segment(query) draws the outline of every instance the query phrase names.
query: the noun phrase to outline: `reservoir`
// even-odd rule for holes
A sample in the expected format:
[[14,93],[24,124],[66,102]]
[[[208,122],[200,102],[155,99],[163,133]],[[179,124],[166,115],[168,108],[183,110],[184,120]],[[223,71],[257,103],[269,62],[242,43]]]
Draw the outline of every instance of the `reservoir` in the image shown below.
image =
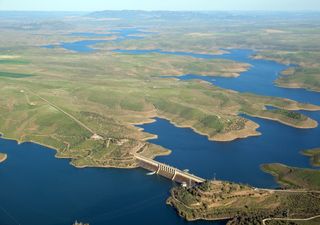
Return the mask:
[[[0,225],[70,225],[76,220],[87,222],[91,225],[150,224],[156,225],[171,224],[216,224],[225,224],[225,222],[211,222],[207,221],[187,222],[180,218],[173,209],[165,204],[170,188],[177,184],[158,176],[146,176],[146,171],[139,169],[130,170],[89,168],[83,169],[77,169],[70,165],[68,160],[54,158],[55,151],[39,145],[30,143],[17,144],[15,141],[0,139],[0,152],[7,153],[8,159],[0,165]],[[320,129],[297,129],[272,121],[262,119],[247,117],[260,125],[259,131],[264,135],[225,143],[208,141],[206,137],[197,134],[187,128],[177,128],[165,119],[156,118],[156,122],[139,126],[144,128],[146,132],[157,134],[159,138],[149,141],[173,150],[171,155],[156,159],[182,169],[189,169],[190,172],[205,178],[214,178],[250,184],[259,187],[278,187],[272,177],[260,170],[260,164],[278,162],[292,166],[311,167],[308,158],[300,154],[301,150],[320,146]],[[281,71],[288,67],[271,61],[251,59],[252,50],[231,50],[229,54],[220,56],[177,52],[175,53],[158,50],[142,51],[130,51],[117,50],[131,54],[144,54],[154,51],[163,54],[189,55],[193,57],[206,58],[224,58],[252,64],[251,70],[241,74],[239,78],[229,78],[209,77],[194,75],[187,75],[180,77],[181,81],[192,79],[203,79],[221,87],[243,92],[249,92],[264,95],[284,97],[303,102],[308,102],[320,105],[320,93],[312,92],[301,89],[287,89],[274,86],[274,81]],[[320,112],[303,112],[312,118],[320,122]]]
[[[101,33],[83,32],[71,33],[67,36],[71,36],[87,38],[94,38],[89,40],[84,40],[72,42],[62,42],[58,44],[46,45],[42,47],[49,48],[53,48],[60,47],[65,49],[68,50],[80,53],[91,53],[96,51],[97,50],[92,47],[93,46],[100,43],[111,42],[118,42],[126,40],[135,39],[141,39],[144,37],[142,36],[137,36],[139,35],[143,35],[151,33],[149,32],[145,32],[138,30],[140,29],[132,28],[122,28],[124,29],[111,30],[110,33]],[[97,39],[95,38],[107,37],[111,37],[115,35],[115,39],[111,40],[103,40]]]

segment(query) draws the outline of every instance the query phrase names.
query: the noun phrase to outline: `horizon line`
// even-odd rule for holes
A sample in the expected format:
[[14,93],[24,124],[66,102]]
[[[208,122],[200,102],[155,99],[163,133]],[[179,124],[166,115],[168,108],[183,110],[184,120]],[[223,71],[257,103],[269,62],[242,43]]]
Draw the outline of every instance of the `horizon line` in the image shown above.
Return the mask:
[[12,9],[0,9],[0,12],[93,12],[114,11],[130,11],[151,12],[320,12],[320,9],[308,9],[294,10],[286,9],[288,10],[282,9],[246,9],[248,10],[242,9],[223,9],[203,10],[179,10],[153,9],[147,10],[149,9],[115,9],[95,10],[57,10],[55,9],[51,10],[43,9],[39,10],[37,9],[33,10],[29,9],[16,9],[18,10]]

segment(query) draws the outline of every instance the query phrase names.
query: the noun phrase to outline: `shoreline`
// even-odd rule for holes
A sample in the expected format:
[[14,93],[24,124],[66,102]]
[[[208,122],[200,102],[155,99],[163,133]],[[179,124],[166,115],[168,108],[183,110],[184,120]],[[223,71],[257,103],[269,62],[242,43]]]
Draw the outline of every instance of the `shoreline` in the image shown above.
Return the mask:
[[275,86],[282,88],[293,89],[301,89],[312,92],[320,93],[320,89],[316,89],[308,87],[306,87],[302,86],[297,83],[285,83],[279,82],[279,78],[277,78],[277,80],[275,82]]
[[228,132],[229,133],[215,135],[215,136],[213,139],[216,141],[225,142],[232,141],[237,139],[241,139],[258,136],[260,136],[263,134],[256,129],[260,128],[260,125],[250,120],[248,120],[245,124],[245,128],[240,130],[236,130]]
[[[228,54],[231,52],[225,50],[219,49],[213,49],[210,51],[200,51],[190,50],[183,49],[185,50],[178,49],[180,50],[174,50],[170,49],[168,50],[164,48],[165,49],[158,49],[153,47],[149,47],[141,49],[142,48],[136,47],[130,47],[122,49],[119,50],[129,50],[127,51],[136,50],[146,51],[155,50],[160,50],[164,52],[172,52],[170,53],[177,52],[184,52],[194,54],[202,54],[218,56]],[[111,51],[118,50],[120,49],[119,48],[110,47],[108,50]]]
[[[134,169],[140,169],[138,168],[144,169],[138,165],[126,166],[116,166],[110,165],[98,166],[100,165],[95,166],[85,165],[81,165],[81,166],[73,164],[71,160],[70,163],[70,165],[74,166],[74,167],[79,169],[92,168],[97,168],[114,169],[123,169],[127,170]],[[159,154],[151,158],[151,159],[155,159],[156,157],[167,156],[171,154],[172,152],[171,150],[167,150],[167,152],[162,153],[164,154]],[[57,157],[55,158],[62,159],[69,159],[67,158],[61,157]],[[135,160],[135,158],[131,159],[134,160]]]
[[[242,73],[249,71],[250,67],[252,67],[252,65],[248,64],[246,64],[246,67],[239,67],[241,68],[237,71],[233,72],[225,72],[211,73],[205,72],[193,74],[197,76],[205,77],[216,78],[214,77],[221,78],[236,78],[240,76],[241,76]],[[160,76],[160,77],[169,79],[172,78],[178,79],[180,81],[181,79],[179,78],[189,74],[183,74],[179,74],[167,76],[168,75]],[[193,80],[198,80],[205,81],[197,78],[196,78]],[[209,82],[211,85],[213,84]]]
[[297,189],[313,191],[319,193],[320,193],[320,187],[318,183],[314,182],[307,178],[308,176],[312,176],[316,181],[320,175],[320,171],[317,169],[310,166],[308,167],[303,167],[291,166],[287,164],[279,163],[264,163],[260,165],[260,169],[264,172],[273,176],[274,180],[284,189],[295,190]]
[[[272,176],[274,181],[278,184],[280,188],[286,185],[286,183],[281,181],[280,176],[280,175],[275,172],[271,170],[268,170],[266,167],[269,165],[265,163],[262,164],[260,164],[260,170],[266,174],[268,174]],[[280,164],[284,166],[286,166],[285,164],[279,163]]]
[[[235,141],[233,140],[248,138],[248,137],[257,136],[261,135],[261,133],[255,130],[251,133],[249,132],[248,134],[242,135],[230,134],[233,132],[239,132],[237,133],[244,132],[248,132],[248,130],[243,130],[245,129],[240,130],[237,130],[222,134],[216,134],[215,136],[211,137],[207,134],[203,132],[199,131],[195,128],[190,125],[179,125],[170,119],[164,116],[160,116],[159,114],[158,118],[164,119],[170,122],[170,123],[178,128],[188,128],[200,135],[205,136],[207,137],[209,141],[226,142]],[[250,120],[249,120],[245,123],[252,123],[251,125],[257,129],[261,126],[260,125]],[[228,137],[226,137],[230,135],[232,136]],[[218,136],[220,137],[215,137]]]
[[268,117],[264,116],[256,115],[247,113],[243,113],[249,116],[256,117],[254,118],[259,118],[273,121],[278,122],[285,125],[295,128],[300,129],[313,129],[318,127],[318,123],[317,121],[312,119],[308,117],[307,121],[311,123],[310,125],[297,125],[286,122],[281,120],[282,119]]
[[2,155],[3,157],[2,158],[0,157],[0,163],[1,163],[7,160],[8,156],[7,158],[7,154],[3,153],[2,152],[0,156]]
[[144,132],[144,129],[140,127],[136,127],[140,125],[150,124],[156,122],[156,119],[153,119],[157,117],[156,114],[154,117],[150,118],[148,118],[139,122],[135,123],[129,123],[129,124],[134,126],[134,127],[139,130],[137,131],[143,132],[150,135],[150,137],[146,137],[141,139],[141,141],[148,142],[146,141],[151,140],[158,139],[158,135],[149,133],[148,132]]
[[[298,105],[294,106],[289,106],[291,105],[280,107],[276,105],[271,104],[267,104],[264,106],[269,106],[279,109],[285,109],[291,111],[304,111],[315,112],[320,111],[320,106],[312,104],[310,104],[306,103],[307,105],[303,107]],[[301,104],[305,104],[305,103],[301,103],[297,102],[295,103]],[[292,101],[292,100],[285,98],[283,99],[288,100]],[[266,109],[266,107],[263,108]]]
[[312,165],[312,167],[320,167],[320,161],[318,162],[316,157],[319,155],[320,155],[320,148],[315,148],[311,149],[307,149],[300,151],[300,154],[308,157],[310,161],[310,165]]
[[[79,169],[86,168],[105,168],[124,169],[135,169],[140,167],[138,166],[126,166],[128,167],[120,166],[101,166],[97,165],[93,166],[86,165],[78,166],[74,164],[73,164],[72,160],[77,158],[59,156],[59,150],[55,147],[46,144],[31,140],[29,141],[23,141],[16,139],[7,137],[2,133],[0,131],[0,138],[5,140],[14,141],[19,145],[25,143],[30,143],[42,146],[47,148],[50,150],[55,151],[54,156],[54,158],[59,159],[64,159],[69,161],[69,165]],[[159,156],[163,156],[170,155],[172,151],[161,146],[163,148],[167,150],[167,151],[162,154],[159,154],[152,157],[152,159],[153,159]],[[1,164],[1,160],[0,162]]]
[[[280,74],[274,82],[276,87],[291,89],[302,89],[307,91],[320,93],[320,89],[316,89],[308,87],[303,85],[303,83],[300,84],[296,83],[283,83],[279,81],[279,78],[282,76],[289,76],[291,75]],[[285,62],[284,60],[273,58],[269,58],[260,54],[253,57],[252,58],[256,60],[264,60],[273,61],[283,65],[289,66],[291,65],[290,62]],[[296,66],[300,67],[302,66],[298,65]]]

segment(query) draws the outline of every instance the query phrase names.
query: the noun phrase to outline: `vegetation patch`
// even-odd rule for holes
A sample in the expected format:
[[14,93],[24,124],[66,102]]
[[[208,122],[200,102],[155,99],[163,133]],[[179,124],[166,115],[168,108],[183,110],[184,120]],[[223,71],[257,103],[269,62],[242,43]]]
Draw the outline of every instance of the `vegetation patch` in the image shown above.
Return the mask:
[[0,64],[11,64],[16,65],[23,64],[27,64],[30,62],[22,60],[10,59],[1,59],[0,57]]
[[275,163],[273,164],[268,164],[262,165],[262,169],[266,172],[271,174],[276,177],[277,181],[285,188],[299,188],[313,190],[320,190],[320,172],[319,170],[311,169],[307,169],[292,167],[287,166],[282,164]]
[[276,217],[285,218],[289,217],[302,218],[311,217],[320,213],[320,193],[283,191],[260,189],[255,188],[245,185],[221,181],[207,181],[203,183],[192,187],[174,187],[171,191],[171,196],[167,199],[167,203],[175,208],[180,216],[190,221],[203,219],[208,220],[214,220],[229,219],[228,225],[233,225],[262,224],[262,220],[266,218],[272,218]]
[[284,124],[294,126],[292,127],[301,128],[314,128],[318,126],[318,122],[298,112],[290,110],[284,108],[280,109],[259,110],[252,110],[252,108],[250,107],[246,107],[248,108],[243,109],[243,113],[245,113],[249,115],[267,119],[278,121]]
[[0,71],[0,79],[1,77],[12,78],[24,78],[33,76],[35,75],[28,74],[18,73],[6,72]]
[[315,149],[311,149],[302,151],[302,155],[303,154],[310,157],[311,159],[311,163],[314,167],[315,166],[319,167],[320,165],[320,148],[313,148]]

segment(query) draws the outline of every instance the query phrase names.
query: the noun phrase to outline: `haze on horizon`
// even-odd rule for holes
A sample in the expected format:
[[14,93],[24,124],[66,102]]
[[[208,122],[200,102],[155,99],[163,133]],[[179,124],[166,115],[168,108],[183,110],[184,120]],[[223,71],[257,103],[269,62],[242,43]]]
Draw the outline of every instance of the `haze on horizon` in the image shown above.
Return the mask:
[[226,0],[222,1],[212,0],[133,0],[90,0],[92,1],[84,0],[54,0],[56,1],[48,0],[27,0],[23,1],[19,0],[0,0],[0,10],[18,10],[41,11],[90,11],[113,10],[172,10],[176,11],[183,10],[189,11],[198,10],[204,10],[208,11],[219,10],[254,10],[277,11],[290,11],[305,10],[320,11],[320,0],[258,0]]

